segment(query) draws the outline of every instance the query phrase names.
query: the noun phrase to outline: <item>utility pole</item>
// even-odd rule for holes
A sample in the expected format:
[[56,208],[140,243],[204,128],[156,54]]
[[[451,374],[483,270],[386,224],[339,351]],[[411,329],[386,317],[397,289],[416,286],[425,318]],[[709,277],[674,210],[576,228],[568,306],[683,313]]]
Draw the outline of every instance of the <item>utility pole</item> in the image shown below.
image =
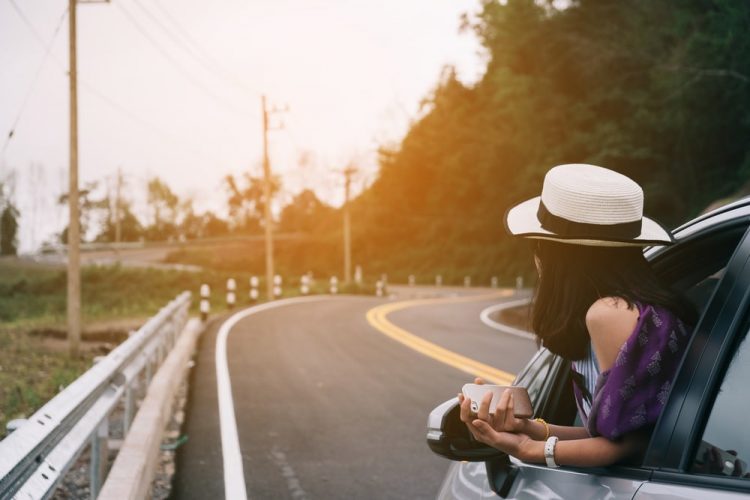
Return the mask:
[[274,108],[270,110],[267,108],[266,97],[261,95],[262,105],[263,135],[263,156],[264,190],[265,246],[266,260],[266,286],[267,290],[266,295],[269,301],[275,297],[274,292],[274,270],[272,222],[271,206],[272,196],[272,181],[269,156],[268,151],[268,133],[271,129],[269,125],[269,114],[288,111],[288,108],[280,109]]
[[349,165],[343,172],[345,179],[345,199],[343,209],[343,226],[344,248],[344,282],[347,284],[351,282],[351,226],[349,206],[351,181],[352,176],[358,171],[353,166]]
[[67,309],[69,352],[71,356],[78,356],[81,334],[80,309],[80,226],[78,180],[78,139],[77,116],[77,63],[76,40],[76,0],[69,0],[69,62],[70,114],[70,141],[69,194],[68,198],[69,210],[69,220],[67,237],[68,255],[67,282]]
[[[76,19],[76,8],[78,0],[69,0],[69,66],[70,118],[70,144],[69,187],[68,203],[69,207],[69,220],[67,238],[68,256],[67,279],[67,313],[69,352],[71,356],[78,356],[81,336],[81,308],[80,249],[80,225],[78,179],[78,124],[77,81]],[[89,0],[84,3],[96,3]]]
[[122,202],[121,204],[122,175],[121,167],[118,167],[116,182],[115,207],[115,243],[119,244],[121,240],[121,216],[122,218],[121,210]]

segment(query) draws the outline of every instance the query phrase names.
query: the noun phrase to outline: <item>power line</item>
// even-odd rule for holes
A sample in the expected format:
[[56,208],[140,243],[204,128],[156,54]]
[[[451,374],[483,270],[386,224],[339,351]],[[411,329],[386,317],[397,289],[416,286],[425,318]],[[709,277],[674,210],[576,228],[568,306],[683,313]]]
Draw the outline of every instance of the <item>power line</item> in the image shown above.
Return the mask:
[[247,118],[253,118],[253,113],[245,109],[241,109],[235,104],[226,101],[193,76],[189,71],[168,52],[142,27],[134,16],[127,10],[123,6],[121,2],[115,3],[128,20],[136,29],[156,50],[194,85],[217,102],[233,112],[238,114]]
[[41,62],[26,93],[15,119],[12,123],[11,127],[0,152],[0,156],[4,157],[7,147],[15,132],[15,130],[21,118],[31,96],[36,86],[36,84],[49,57],[53,46],[62,25],[68,13],[68,9],[65,8],[56,26],[52,36],[49,42],[45,42],[43,38],[20,9],[14,0],[8,0],[13,8],[29,29],[44,48],[45,52]]
[[[99,90],[89,82],[79,77],[79,83],[87,92],[96,97],[113,109],[124,115],[136,123],[146,126],[159,134],[164,138],[178,145],[182,148],[186,147],[185,141],[179,139],[153,123],[143,118],[108,96]],[[46,42],[39,32],[24,13],[13,0],[8,0],[21,18],[34,37],[46,51],[45,58],[51,58],[58,66],[63,71],[68,73],[64,63],[54,56],[51,51],[52,46],[64,20],[68,14],[68,8],[64,10],[51,40]],[[188,143],[187,147],[207,161],[210,161],[206,153],[189,145]],[[2,151],[4,153],[8,143],[13,135],[15,124],[6,140]]]
[[83,88],[87,91],[115,110],[118,111],[135,122],[148,127],[160,134],[165,138],[182,148],[186,147],[203,158],[205,161],[210,161],[209,157],[202,151],[181,140],[149,121],[132,112],[120,104],[101,92],[84,80],[78,79]]
[[213,67],[213,71],[217,71],[222,73],[235,85],[244,91],[248,91],[258,95],[262,94],[257,90],[251,88],[233,73],[225,69],[208,51],[204,50],[201,46],[179,22],[168,11],[159,0],[154,0],[155,5],[170,22],[180,34],[193,48],[195,52],[200,53],[204,60],[208,62]]

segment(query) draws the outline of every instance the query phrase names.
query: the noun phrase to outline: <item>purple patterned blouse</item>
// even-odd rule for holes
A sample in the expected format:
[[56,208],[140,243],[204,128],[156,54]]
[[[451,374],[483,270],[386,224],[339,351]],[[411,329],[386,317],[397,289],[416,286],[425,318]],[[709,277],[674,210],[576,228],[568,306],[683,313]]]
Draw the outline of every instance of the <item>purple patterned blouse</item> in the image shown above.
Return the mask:
[[622,346],[613,367],[599,374],[592,397],[591,410],[587,416],[581,410],[583,401],[581,391],[573,384],[583,423],[591,436],[601,436],[614,440],[629,432],[653,426],[664,408],[673,380],[689,339],[688,331],[682,321],[669,311],[659,306],[636,304],[640,314],[634,331]]

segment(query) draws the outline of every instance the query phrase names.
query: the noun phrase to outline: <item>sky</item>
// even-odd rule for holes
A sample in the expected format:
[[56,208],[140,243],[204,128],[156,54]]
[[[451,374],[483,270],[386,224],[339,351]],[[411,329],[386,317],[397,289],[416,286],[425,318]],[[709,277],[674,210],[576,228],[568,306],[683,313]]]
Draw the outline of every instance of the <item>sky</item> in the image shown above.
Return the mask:
[[[420,103],[435,86],[445,65],[454,65],[461,80],[469,84],[481,77],[485,60],[475,35],[459,31],[461,14],[477,12],[480,0],[215,0],[113,0],[108,3],[78,3],[79,165],[81,185],[98,180],[101,190],[113,185],[118,167],[125,174],[126,195],[144,216],[145,183],[158,175],[181,197],[191,197],[197,210],[221,210],[224,202],[222,179],[227,173],[261,175],[262,141],[261,95],[265,95],[270,108],[283,110],[272,114],[269,147],[272,171],[282,177],[283,190],[276,209],[302,189],[311,187],[324,200],[337,206],[343,199],[343,176],[338,172],[351,162],[361,170],[353,183],[356,192],[373,180],[377,172],[376,151],[380,146],[396,146],[420,111]],[[55,200],[66,189],[69,150],[68,43],[67,0],[0,0],[0,177],[14,187],[14,197],[21,212],[21,250],[30,252],[65,226],[67,213]]]

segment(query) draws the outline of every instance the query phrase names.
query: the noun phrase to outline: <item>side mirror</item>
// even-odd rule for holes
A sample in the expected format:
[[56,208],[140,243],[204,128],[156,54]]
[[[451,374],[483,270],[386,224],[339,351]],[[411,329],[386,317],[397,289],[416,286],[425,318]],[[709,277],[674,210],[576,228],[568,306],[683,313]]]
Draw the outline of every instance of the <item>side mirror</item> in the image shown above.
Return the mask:
[[480,462],[495,458],[506,456],[503,452],[474,440],[466,426],[460,419],[460,409],[458,398],[454,398],[441,404],[431,411],[427,424],[427,443],[433,452],[443,457],[456,461]]

